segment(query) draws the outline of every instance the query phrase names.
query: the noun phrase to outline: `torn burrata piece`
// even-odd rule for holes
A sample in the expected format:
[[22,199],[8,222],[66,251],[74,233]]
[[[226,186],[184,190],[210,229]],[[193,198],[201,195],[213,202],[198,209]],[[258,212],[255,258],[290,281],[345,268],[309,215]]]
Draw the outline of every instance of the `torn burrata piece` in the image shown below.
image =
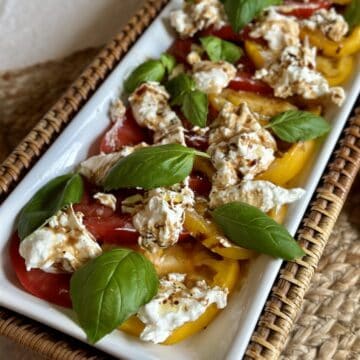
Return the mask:
[[185,283],[187,274],[171,273],[160,279],[160,283],[158,293],[151,301],[139,309],[137,316],[146,325],[140,336],[141,340],[156,343],[164,342],[172,333],[176,329],[188,322],[197,320],[207,309],[211,304],[215,304],[218,309],[222,309],[226,307],[227,303],[228,290],[218,286],[210,287],[205,280],[196,281],[195,285],[188,287]]
[[86,228],[82,221],[83,215],[81,212],[75,212],[72,206],[70,206],[57,212],[56,214],[47,220],[43,226],[36,230],[20,242],[19,253],[25,260],[26,267],[29,272],[32,269],[40,269],[46,272],[54,273],[69,272],[74,272],[91,259],[100,255],[103,251],[94,237]]
[[240,201],[256,207],[265,212],[275,209],[277,212],[283,205],[292,203],[298,200],[305,194],[305,190],[300,188],[286,189],[276,185],[268,181],[258,180],[253,181],[244,181],[238,184],[220,190],[213,188],[210,194],[210,207],[214,208],[230,202]]

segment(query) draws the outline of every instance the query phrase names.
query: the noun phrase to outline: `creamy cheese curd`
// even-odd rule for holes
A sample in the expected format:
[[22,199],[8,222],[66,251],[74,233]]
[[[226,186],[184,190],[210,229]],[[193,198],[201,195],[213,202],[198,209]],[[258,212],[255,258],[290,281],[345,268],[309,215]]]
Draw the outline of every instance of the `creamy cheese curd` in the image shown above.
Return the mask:
[[107,131],[104,138],[107,145],[114,149],[116,148],[116,146],[118,139],[118,133],[122,126],[125,118],[126,109],[123,103],[120,99],[118,99],[112,103],[110,110],[110,118],[113,123],[114,123],[112,127],[109,131]]
[[99,192],[93,195],[94,200],[95,199],[101,204],[105,206],[110,208],[115,211],[116,209],[116,204],[117,200],[115,196],[112,194]]
[[121,99],[117,99],[111,104],[110,111],[110,118],[113,122],[117,122],[119,120],[123,121],[126,111],[126,109]]
[[55,215],[48,219],[44,225],[29,235],[20,243],[19,252],[25,261],[27,271],[34,269],[40,269],[46,272],[54,273],[67,272],[74,272],[91,259],[100,255],[103,251],[91,233],[87,230],[82,221],[83,214],[80,211],[75,213],[71,205],[68,208],[58,211]]
[[299,23],[295,17],[289,16],[285,16],[277,12],[275,7],[269,7],[263,14],[259,21],[255,25],[253,30],[251,31],[250,36],[254,38],[262,38],[266,40],[271,51],[277,54],[282,51],[285,47],[299,44],[300,28]]
[[295,46],[289,46],[284,49],[279,59],[268,67],[258,70],[255,74],[255,78],[262,80],[269,84],[274,90],[275,97],[285,98],[296,95],[300,95],[305,99],[316,99],[322,97],[328,97],[334,103],[341,106],[345,98],[345,91],[340,87],[330,87],[327,81],[316,69],[316,48],[309,46],[307,40],[303,45]]
[[349,31],[349,27],[343,16],[340,13],[339,15],[333,7],[329,9],[321,9],[317,11],[308,19],[302,21],[302,25],[312,30],[318,29],[328,38],[336,42],[340,42]]
[[206,310],[211,304],[215,304],[217,308],[222,309],[226,307],[227,303],[228,290],[218,287],[220,286],[211,287],[203,280],[197,281],[193,287],[185,286],[186,274],[175,273],[171,273],[160,279],[160,283],[158,293],[149,303],[140,308],[137,314],[138,318],[146,325],[140,336],[142,340],[156,343],[160,343],[166,340],[172,333],[172,331],[186,323],[198,319]]
[[[140,85],[129,98],[129,100],[136,122],[141,126],[154,131],[154,143],[179,143],[185,145],[185,141],[184,132],[181,121],[176,114],[171,108],[168,102],[170,97],[165,88],[157,82],[148,82]],[[172,138],[170,139],[166,139],[168,135]]]
[[204,52],[204,49],[199,45],[195,44],[191,44],[191,50],[189,54],[187,55],[186,60],[188,64],[193,65],[201,61],[201,57]]
[[227,62],[223,61],[214,62],[210,61],[198,61],[193,66],[193,74],[192,76],[195,82],[198,89],[206,93],[220,93],[223,89],[227,87],[231,80],[233,80],[236,76],[236,68],[231,64]]
[[148,146],[146,143],[141,143],[135,146],[124,146],[120,151],[112,153],[96,155],[89,158],[84,161],[79,165],[78,172],[85,177],[92,183],[97,185],[101,185],[109,171],[115,164],[119,160],[131,154],[137,149]]
[[268,212],[272,209],[279,210],[282,205],[292,203],[300,199],[305,194],[304,190],[300,188],[286,189],[267,181],[257,180],[251,181],[244,181],[238,184],[220,190],[213,188],[210,194],[210,207],[216,207],[230,202],[239,201],[247,203],[258,208],[264,212]]
[[170,14],[170,22],[181,37],[189,37],[194,35],[195,33],[212,25],[219,28],[225,24],[225,20],[226,18],[223,6],[219,0],[195,0],[193,1],[187,1],[182,9],[174,11]]
[[158,188],[148,191],[142,204],[136,204],[136,212],[132,219],[134,227],[140,234],[138,241],[139,245],[153,252],[157,251],[160,248],[166,248],[175,244],[178,240],[183,227],[185,212],[187,208],[194,205],[194,193],[186,183],[172,186],[170,189],[162,188]]
[[211,157],[211,161],[217,171],[213,179],[213,186],[221,188],[236,184],[239,180],[239,175],[246,179],[251,179],[259,173],[267,169],[275,158],[274,153],[276,149],[276,142],[268,130],[263,128],[244,102],[238,108],[230,103],[225,104],[218,117],[213,124],[209,134],[209,145],[208,152]]

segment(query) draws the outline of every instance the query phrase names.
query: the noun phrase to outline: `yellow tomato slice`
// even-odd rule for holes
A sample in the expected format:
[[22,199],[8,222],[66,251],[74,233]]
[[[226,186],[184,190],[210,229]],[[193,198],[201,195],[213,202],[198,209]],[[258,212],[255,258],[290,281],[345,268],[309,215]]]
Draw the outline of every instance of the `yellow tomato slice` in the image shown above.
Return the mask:
[[310,140],[305,142],[300,142],[292,145],[290,149],[281,157],[275,159],[267,170],[256,177],[257,180],[264,180],[269,181],[277,185],[281,186],[285,186],[289,181],[293,179],[298,175],[308,162],[314,152],[316,144],[315,140]]
[[313,30],[305,27],[301,29],[301,33],[300,34],[302,38],[307,37],[312,45],[318,48],[325,55],[331,57],[339,58],[357,53],[360,49],[360,25],[355,27],[349,35],[340,42],[336,42],[331,40],[326,37],[317,29]]
[[[229,259],[219,259],[212,254],[198,242],[183,242],[162,251],[162,255],[146,253],[146,255],[154,264],[159,276],[174,272],[186,273],[188,278],[195,280],[205,279],[210,286],[218,286],[228,289],[230,294],[240,281],[240,267],[237,261]],[[213,303],[196,321],[189,322],[174,330],[170,337],[169,336],[163,344],[174,344],[192,335],[206,327],[220,311]],[[139,336],[144,329],[144,325],[136,316],[132,316],[120,326],[120,329],[134,336]]]
[[255,93],[242,91],[237,91],[229,89],[225,89],[221,95],[211,95],[209,98],[210,103],[216,110],[220,111],[223,106],[225,101],[229,101],[236,106],[238,106],[242,103],[246,103],[252,112],[256,112],[264,116],[268,117],[272,117],[282,112],[289,110],[298,109],[294,105],[284,100],[276,98],[268,97],[263,96]]
[[264,53],[265,49],[262,45],[254,41],[250,40],[246,40],[244,44],[245,50],[246,53],[257,69],[260,69],[265,67],[266,63]]
[[273,209],[268,212],[268,215],[281,225],[284,221],[287,213],[287,206],[285,205],[283,205],[280,209],[276,210],[277,209]]
[[322,56],[317,56],[316,63],[317,69],[327,80],[330,86],[337,86],[343,84],[351,75],[353,71],[354,67],[354,61],[353,57],[349,56],[342,57],[337,59],[333,58],[330,58]]
[[249,259],[255,256],[255,252],[230,243],[224,236],[214,223],[206,219],[194,211],[187,211],[185,215],[184,228],[193,236],[201,241],[204,246],[213,252],[230,259],[241,260]]

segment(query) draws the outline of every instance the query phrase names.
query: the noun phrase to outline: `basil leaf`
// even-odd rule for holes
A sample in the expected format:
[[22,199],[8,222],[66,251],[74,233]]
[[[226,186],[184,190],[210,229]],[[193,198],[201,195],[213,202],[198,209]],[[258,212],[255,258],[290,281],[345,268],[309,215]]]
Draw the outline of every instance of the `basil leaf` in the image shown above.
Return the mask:
[[206,125],[208,110],[208,98],[206,94],[196,89],[196,85],[194,80],[189,76],[185,74],[181,74],[171,80],[166,84],[166,88],[169,93],[171,97],[171,104],[180,106],[183,113],[187,119],[189,121],[193,124],[201,127],[205,127]]
[[125,90],[129,93],[133,92],[139,85],[145,82],[152,81],[161,82],[165,75],[165,68],[162,62],[158,60],[148,60],[136,68],[127,79],[124,84]]
[[344,17],[348,24],[350,29],[352,29],[356,26],[360,24],[360,0],[352,0],[350,4],[347,5],[344,15]]
[[286,260],[290,260],[301,257],[306,254],[285,228],[257,208],[248,204],[240,202],[232,202],[217,208],[211,213],[215,221],[220,227],[228,238],[236,244],[242,247],[254,250],[258,252],[270,255],[274,257],[279,257]]
[[44,224],[46,220],[55,214],[60,209],[67,205],[80,202],[83,194],[83,180],[79,174],[68,174],[55,178],[42,187],[29,201],[20,212],[17,222],[17,229],[20,239],[23,240],[28,235]]
[[282,0],[225,0],[224,5],[225,11],[232,27],[234,31],[238,32],[246,25],[259,15],[264,8],[274,5],[278,5],[282,3]]
[[329,124],[322,117],[309,112],[293,110],[289,110],[278,115],[272,118],[269,124],[264,127],[271,128],[274,133],[282,140],[291,143],[309,140],[319,137],[327,133],[331,128]]
[[120,325],[132,315],[136,313],[141,306],[147,303],[156,295],[158,287],[158,278],[154,267],[150,261],[141,254],[131,250],[118,248],[107,252],[92,260],[73,274],[70,283],[70,294],[74,310],[77,315],[79,323],[85,332],[90,343],[95,343]]
[[198,90],[193,91],[189,92],[184,95],[182,104],[181,108],[183,113],[188,120],[194,125],[201,127],[205,127],[206,126],[208,111],[208,98],[206,94]]
[[176,65],[176,61],[175,57],[169,54],[165,53],[163,53],[160,58],[160,60],[166,70],[167,73],[170,74]]
[[204,37],[200,39],[202,45],[207,54],[211,61],[219,61],[223,60],[233,64],[237,62],[241,57],[243,53],[242,52],[241,48],[234,44],[230,42],[226,41],[214,36],[207,36],[209,37]]
[[166,89],[167,90],[171,97],[172,101],[171,100],[172,105],[181,105],[183,100],[183,95],[194,90],[195,90],[196,86],[195,81],[189,76],[185,74],[181,74],[167,82],[166,87],[165,85]]
[[127,157],[121,159],[111,168],[104,181],[104,186],[105,190],[110,190],[122,188],[136,188],[151,189],[159,187],[168,186],[181,182],[189,175],[192,170],[194,159],[196,155],[205,157],[209,157],[207,154],[178,144],[169,144],[138,149]]

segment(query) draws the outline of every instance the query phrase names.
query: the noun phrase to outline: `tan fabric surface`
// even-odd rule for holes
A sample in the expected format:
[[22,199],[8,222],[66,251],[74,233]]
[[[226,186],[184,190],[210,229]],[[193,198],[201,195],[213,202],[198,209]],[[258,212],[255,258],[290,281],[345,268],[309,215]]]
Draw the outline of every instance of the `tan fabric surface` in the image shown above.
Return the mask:
[[[338,221],[320,264],[318,271],[314,277],[312,286],[306,297],[302,312],[296,324],[281,359],[360,359],[360,286],[359,282],[360,270],[360,194],[360,181],[357,181],[347,204]],[[96,53],[95,49],[90,49],[75,54],[61,61],[51,62],[14,72],[0,73],[0,161],[4,159],[14,146],[19,142],[56,100],[62,92],[75,78]],[[34,359],[38,357],[21,350],[20,346],[12,345],[5,340],[0,338],[0,354],[6,354],[10,357],[18,359]]]

